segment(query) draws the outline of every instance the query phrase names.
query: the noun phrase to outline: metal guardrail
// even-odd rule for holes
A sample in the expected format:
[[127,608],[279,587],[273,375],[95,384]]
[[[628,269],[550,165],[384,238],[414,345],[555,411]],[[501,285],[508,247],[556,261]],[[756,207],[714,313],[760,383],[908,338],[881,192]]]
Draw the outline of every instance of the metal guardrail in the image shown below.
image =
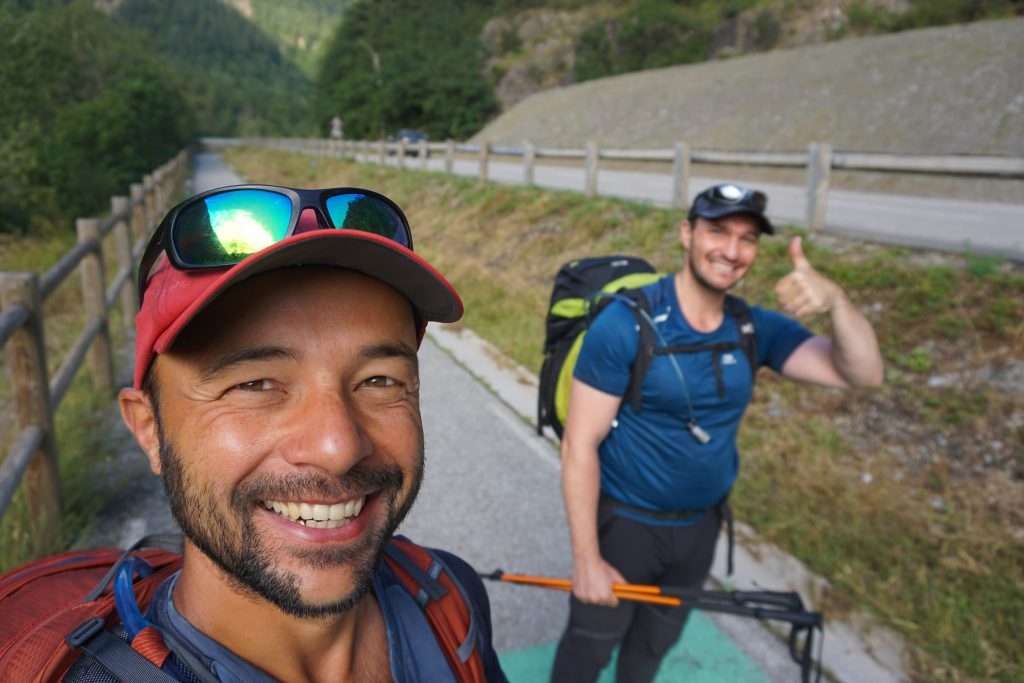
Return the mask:
[[[130,185],[130,197],[111,197],[111,214],[104,219],[84,218],[77,220],[78,243],[42,275],[30,272],[0,272],[0,347],[5,348],[11,383],[11,400],[18,436],[0,464],[0,518],[5,514],[18,488],[23,485],[39,533],[46,533],[59,522],[60,491],[53,417],[82,364],[89,357],[93,386],[99,393],[113,393],[115,382],[108,318],[120,297],[125,328],[131,329],[138,304],[135,291],[131,284],[135,261],[174,195],[184,186],[188,165],[188,153],[184,150],[138,183]],[[76,269],[80,273],[86,324],[51,378],[48,373],[45,352],[43,304]],[[104,239],[113,233],[118,270],[109,286],[105,285]]]
[[824,226],[832,169],[902,173],[918,173],[1009,178],[1024,178],[1024,158],[987,155],[901,155],[886,153],[834,151],[829,143],[811,143],[805,151],[695,150],[682,141],[670,149],[602,149],[592,140],[583,149],[534,147],[528,140],[521,146],[496,145],[452,141],[429,143],[423,140],[416,146],[408,146],[403,142],[318,139],[272,139],[258,138],[240,139],[206,138],[203,142],[216,146],[251,144],[322,156],[384,161],[390,156],[396,156],[398,168],[405,168],[408,154],[418,155],[420,168],[427,169],[427,157],[433,152],[443,153],[445,173],[453,173],[453,162],[455,154],[479,158],[479,179],[487,181],[490,156],[522,158],[523,184],[533,184],[536,159],[583,160],[585,169],[582,191],[592,197],[596,192],[601,160],[673,164],[672,206],[680,208],[688,201],[691,163],[806,169],[806,225],[814,231]]

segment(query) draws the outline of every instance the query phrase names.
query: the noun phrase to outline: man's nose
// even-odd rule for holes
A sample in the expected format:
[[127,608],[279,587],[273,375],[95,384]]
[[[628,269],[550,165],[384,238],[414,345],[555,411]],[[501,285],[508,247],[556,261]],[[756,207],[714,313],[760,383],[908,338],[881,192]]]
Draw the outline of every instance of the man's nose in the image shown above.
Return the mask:
[[737,260],[740,252],[740,238],[729,238],[726,242],[723,250],[726,257],[731,260]]
[[361,460],[369,456],[373,449],[372,442],[362,426],[358,410],[338,387],[311,392],[295,405],[291,413],[290,438],[283,443],[283,458],[297,467],[312,467],[334,476],[343,474]]

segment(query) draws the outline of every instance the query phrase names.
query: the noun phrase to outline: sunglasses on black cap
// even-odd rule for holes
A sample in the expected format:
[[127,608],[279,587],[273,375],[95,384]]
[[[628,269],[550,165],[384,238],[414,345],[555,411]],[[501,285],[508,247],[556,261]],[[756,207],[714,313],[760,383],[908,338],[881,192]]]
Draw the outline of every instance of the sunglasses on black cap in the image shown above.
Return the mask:
[[702,201],[713,204],[733,206],[741,206],[757,213],[763,213],[767,204],[767,197],[763,192],[746,188],[740,185],[728,183],[715,185],[703,191],[697,195],[691,208],[691,218],[694,214],[694,211]]
[[161,253],[165,253],[173,266],[181,271],[233,266],[255,253],[285,239],[294,233],[302,211],[308,207],[316,211],[320,228],[352,230],[379,235],[412,250],[412,236],[406,217],[395,203],[379,193],[359,188],[337,188],[318,190],[307,190],[268,185],[239,185],[208,191],[192,197],[170,210],[153,235],[140,262],[138,289],[141,302],[149,276]]
[[732,183],[721,183],[713,186],[699,193],[695,198],[689,210],[688,220],[692,222],[699,216],[707,218],[716,218],[737,213],[749,213],[755,215],[760,226],[762,232],[773,233],[774,229],[770,222],[764,215],[767,204],[767,197],[763,192],[746,188],[740,185]]

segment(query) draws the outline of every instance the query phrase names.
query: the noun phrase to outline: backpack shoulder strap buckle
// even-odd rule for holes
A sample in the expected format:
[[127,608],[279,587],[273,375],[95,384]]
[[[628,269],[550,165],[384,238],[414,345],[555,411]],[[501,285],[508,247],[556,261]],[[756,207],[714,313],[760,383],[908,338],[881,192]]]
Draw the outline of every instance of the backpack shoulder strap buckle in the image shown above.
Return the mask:
[[105,628],[105,620],[99,616],[94,616],[78,626],[65,637],[67,644],[73,648],[80,648],[97,634]]

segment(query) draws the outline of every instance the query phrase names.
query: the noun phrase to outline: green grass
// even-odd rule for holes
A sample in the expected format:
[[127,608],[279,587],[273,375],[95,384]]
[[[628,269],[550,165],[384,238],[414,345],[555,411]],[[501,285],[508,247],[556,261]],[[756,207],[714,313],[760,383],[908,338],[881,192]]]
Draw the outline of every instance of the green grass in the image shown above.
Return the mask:
[[[1024,477],[1024,456],[1010,456],[1009,485],[996,475],[984,478],[957,464],[981,459],[988,441],[1000,440],[1013,453],[1024,452],[1024,431],[1007,418],[1024,409],[1020,398],[971,381],[955,386],[928,386],[931,374],[1024,357],[1024,278],[991,261],[969,261],[966,268],[909,265],[907,249],[853,248],[843,255],[824,250],[809,237],[804,248],[813,265],[842,284],[877,326],[890,377],[880,392],[828,392],[781,381],[763,372],[739,439],[745,467],[733,500],[740,518],[753,524],[762,536],[788,549],[832,582],[831,613],[864,604],[915,644],[910,657],[917,679],[947,681],[982,679],[1008,682],[1024,679],[1024,652],[1017,641],[1024,628],[1024,546],[1011,530],[1023,525],[1013,477]],[[419,251],[445,274],[465,297],[466,324],[526,367],[540,368],[544,316],[554,273],[570,257],[621,252],[645,255],[663,272],[680,268],[683,256],[676,229],[680,213],[631,202],[491,184],[437,174],[306,158],[255,150],[235,150],[228,158],[249,179],[302,186],[361,185],[384,191],[408,211]],[[790,271],[785,238],[763,241],[757,264],[737,293],[754,303],[772,306],[774,282]],[[947,439],[949,452],[932,450],[919,464],[908,464],[920,435]],[[875,436],[871,414],[887,415],[883,425],[918,429],[902,441]],[[808,325],[826,334],[828,321],[815,317]],[[854,420],[852,427],[839,428],[831,416]],[[890,453],[890,447],[908,452],[903,461]]]

